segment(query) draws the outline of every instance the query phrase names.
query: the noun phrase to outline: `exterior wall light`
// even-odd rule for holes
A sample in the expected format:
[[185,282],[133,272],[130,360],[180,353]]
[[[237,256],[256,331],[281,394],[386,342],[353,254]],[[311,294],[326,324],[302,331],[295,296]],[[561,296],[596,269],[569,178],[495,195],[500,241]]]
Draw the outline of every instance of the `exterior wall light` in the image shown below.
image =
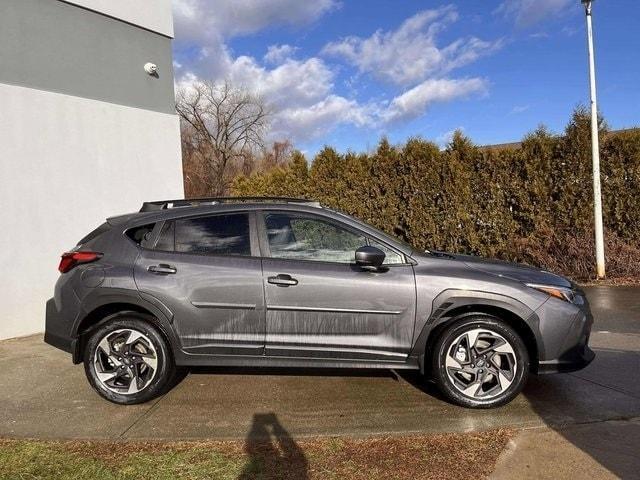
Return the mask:
[[158,68],[156,64],[149,62],[144,65],[144,68],[145,72],[151,76],[153,76],[157,77],[159,73],[158,72]]

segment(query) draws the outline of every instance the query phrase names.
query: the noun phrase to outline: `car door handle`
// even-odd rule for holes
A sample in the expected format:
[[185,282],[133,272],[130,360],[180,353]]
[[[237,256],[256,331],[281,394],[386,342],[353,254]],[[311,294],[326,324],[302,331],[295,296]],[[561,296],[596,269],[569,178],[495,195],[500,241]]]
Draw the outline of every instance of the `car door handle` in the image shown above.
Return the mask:
[[283,287],[294,286],[298,284],[298,281],[294,278],[287,274],[279,274],[275,276],[268,277],[268,283],[276,285]]
[[167,264],[160,264],[158,265],[153,265],[148,267],[148,270],[150,273],[157,274],[161,275],[174,274],[178,271],[177,270],[176,268]]

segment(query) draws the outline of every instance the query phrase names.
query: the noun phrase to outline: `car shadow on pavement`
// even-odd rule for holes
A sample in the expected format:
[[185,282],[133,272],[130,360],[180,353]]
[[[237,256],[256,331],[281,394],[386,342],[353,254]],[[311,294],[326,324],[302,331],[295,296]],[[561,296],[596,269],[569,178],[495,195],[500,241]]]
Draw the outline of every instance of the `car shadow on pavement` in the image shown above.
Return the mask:
[[237,480],[288,478],[292,480],[308,480],[308,461],[302,450],[293,439],[287,430],[283,427],[274,413],[254,414],[251,428],[245,440],[245,452],[249,458]]
[[428,395],[441,401],[453,405],[440,391],[432,380],[430,380],[418,371],[417,370],[401,369],[390,371],[417,390],[421,391],[426,395]]
[[[609,349],[593,349],[597,351],[595,361],[584,370],[573,373],[547,376],[531,376],[524,394],[534,411],[557,435],[557,445],[546,447],[547,454],[564,458],[561,452],[573,456],[569,460],[576,462],[589,461],[585,454],[618,478],[640,478],[640,387],[640,352]],[[547,441],[556,442],[551,436]]]
[[[585,473],[610,475],[619,478],[640,478],[640,372],[640,348],[636,351],[596,348],[596,360],[584,370],[573,373],[552,375],[531,375],[523,393],[533,412],[550,430],[532,430],[526,433],[535,436],[524,441],[518,448],[531,450],[515,452],[521,459],[523,470],[512,464],[507,466],[507,478],[567,478],[578,469],[584,469]],[[398,370],[397,375],[417,389],[435,398],[453,405],[442,396],[433,382],[427,381],[416,371]],[[545,476],[549,463],[554,472],[553,477]],[[473,411],[453,406],[463,412],[473,415]],[[507,405],[497,410],[512,408]]]

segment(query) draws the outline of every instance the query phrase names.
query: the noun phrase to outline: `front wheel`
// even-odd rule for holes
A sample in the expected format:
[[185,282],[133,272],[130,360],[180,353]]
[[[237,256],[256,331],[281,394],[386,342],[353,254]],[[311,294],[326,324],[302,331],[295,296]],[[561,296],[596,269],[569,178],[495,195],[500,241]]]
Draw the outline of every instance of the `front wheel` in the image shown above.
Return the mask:
[[162,394],[175,376],[175,367],[167,344],[160,332],[145,319],[132,312],[131,314],[122,314],[108,320],[91,335],[85,350],[84,360],[85,372],[90,384],[104,398],[117,404],[134,404],[146,402]]
[[506,323],[495,317],[477,314],[469,316],[457,321],[444,331],[436,343],[433,352],[433,364],[434,380],[443,394],[454,403],[468,408],[490,408],[506,404],[518,395],[527,381],[529,369],[529,357],[527,349],[519,335]]

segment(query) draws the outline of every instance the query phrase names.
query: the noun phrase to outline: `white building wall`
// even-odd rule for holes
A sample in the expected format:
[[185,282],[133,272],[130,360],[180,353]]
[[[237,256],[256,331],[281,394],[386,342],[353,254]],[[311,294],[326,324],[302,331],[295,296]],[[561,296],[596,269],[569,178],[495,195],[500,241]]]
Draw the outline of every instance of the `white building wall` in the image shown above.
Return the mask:
[[34,89],[0,83],[0,103],[2,107],[0,118],[0,226],[0,339],[40,332],[44,329],[45,301],[52,296],[60,254],[72,248],[78,240],[110,216],[137,210],[144,200],[183,197],[178,117],[174,115]]
[[133,24],[162,34],[166,36],[173,37],[173,24],[171,10],[171,0],[64,0],[68,3],[72,3],[128,22]]

